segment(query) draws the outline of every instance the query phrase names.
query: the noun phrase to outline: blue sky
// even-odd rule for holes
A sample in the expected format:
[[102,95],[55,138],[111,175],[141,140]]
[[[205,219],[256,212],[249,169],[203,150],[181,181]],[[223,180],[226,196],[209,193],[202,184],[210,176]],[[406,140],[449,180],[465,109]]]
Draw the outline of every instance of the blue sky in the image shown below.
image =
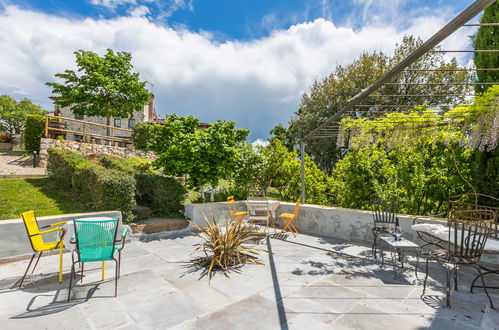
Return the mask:
[[[251,139],[265,139],[270,129],[278,122],[285,124],[298,108],[301,97],[313,81],[325,77],[338,64],[349,62],[362,51],[383,50],[389,54],[405,34],[413,34],[426,39],[473,1],[459,0],[252,0],[223,1],[219,0],[87,0],[81,1],[69,0],[0,0],[0,63],[0,93],[7,93],[17,97],[28,97],[50,109],[50,89],[43,84],[54,79],[55,73],[74,67],[73,51],[80,49],[91,50],[102,53],[108,48],[132,52],[135,67],[143,79],[149,81],[156,96],[156,109],[161,114],[176,112],[182,115],[193,114],[208,122],[218,119],[235,120],[239,126],[252,130]],[[470,29],[463,29],[447,41],[448,47],[463,48],[468,47]]]

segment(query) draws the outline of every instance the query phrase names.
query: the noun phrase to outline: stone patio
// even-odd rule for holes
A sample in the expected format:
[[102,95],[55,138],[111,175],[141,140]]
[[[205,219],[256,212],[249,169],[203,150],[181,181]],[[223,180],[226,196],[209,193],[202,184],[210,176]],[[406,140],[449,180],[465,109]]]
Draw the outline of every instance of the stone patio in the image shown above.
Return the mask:
[[[27,261],[0,265],[0,320],[3,329],[271,329],[492,329],[499,326],[499,313],[488,306],[485,294],[480,289],[472,295],[467,288],[471,274],[460,272],[460,290],[452,293],[452,309],[440,307],[445,301],[442,287],[443,273],[437,271],[437,265],[431,265],[428,294],[421,298],[422,286],[411,269],[400,270],[387,263],[382,268],[379,261],[373,261],[369,247],[328,238],[300,234],[295,238],[268,238],[257,246],[269,250],[272,254],[262,253],[261,258],[265,265],[247,265],[227,277],[217,274],[210,280],[188,262],[200,254],[192,252],[199,239],[186,231],[174,237],[132,242],[125,247],[122,261],[121,278],[118,283],[118,297],[114,298],[114,267],[112,262],[108,263],[106,281],[100,282],[100,263],[86,264],[83,284],[79,281],[73,290],[71,303],[66,303],[70,261],[69,254],[65,254],[64,284],[57,283],[58,255],[42,257],[34,275],[28,276],[25,287],[19,290],[15,285],[27,265]],[[494,302],[499,307],[499,297],[497,289],[493,295]],[[410,268],[415,265],[414,258],[410,258]]]
[[33,165],[33,157],[32,155],[22,151],[10,151],[8,152],[0,152],[0,178],[30,177],[37,177],[46,175],[46,169],[38,167],[34,168]]

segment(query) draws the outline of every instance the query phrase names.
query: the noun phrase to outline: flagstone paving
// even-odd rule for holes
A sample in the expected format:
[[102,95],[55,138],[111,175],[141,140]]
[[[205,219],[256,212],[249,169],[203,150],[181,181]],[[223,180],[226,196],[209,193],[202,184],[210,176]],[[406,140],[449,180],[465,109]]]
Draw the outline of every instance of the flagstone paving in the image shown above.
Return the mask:
[[[460,272],[460,290],[452,293],[452,309],[440,307],[444,302],[442,272],[438,272],[436,264],[430,267],[429,291],[421,298],[422,286],[411,269],[401,270],[374,260],[367,246],[325,238],[300,234],[296,238],[276,239],[270,237],[257,246],[273,253],[262,253],[260,259],[265,265],[247,265],[232,273],[229,278],[217,273],[211,280],[189,262],[199,254],[193,246],[200,240],[192,235],[182,235],[176,238],[134,241],[126,245],[123,255],[121,274],[118,284],[118,297],[114,299],[114,264],[108,262],[106,281],[100,281],[100,263],[86,265],[82,284],[79,279],[72,293],[72,303],[66,303],[69,271],[69,255],[65,254],[64,283],[57,283],[58,255],[42,257],[34,275],[29,275],[23,288],[15,287],[28,261],[0,265],[0,323],[2,329],[280,329],[491,329],[499,326],[499,313],[489,307],[484,293],[480,291],[470,294],[468,289],[471,273]],[[499,306],[499,297],[497,289],[493,295],[494,302]],[[419,280],[425,275],[420,273]]]

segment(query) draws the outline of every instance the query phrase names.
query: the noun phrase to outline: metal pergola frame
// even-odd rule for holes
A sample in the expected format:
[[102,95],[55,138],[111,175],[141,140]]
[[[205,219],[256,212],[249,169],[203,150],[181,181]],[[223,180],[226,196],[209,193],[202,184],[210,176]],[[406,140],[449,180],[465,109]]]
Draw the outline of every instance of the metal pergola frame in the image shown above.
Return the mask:
[[[300,141],[301,173],[301,201],[305,204],[305,167],[304,163],[305,147],[306,141],[309,141],[336,137],[340,127],[341,118],[351,117],[351,113],[357,113],[366,112],[366,110],[355,110],[353,109],[365,108],[369,109],[385,107],[403,108],[405,107],[412,108],[419,104],[408,105],[360,104],[371,96],[376,98],[385,97],[437,97],[454,96],[452,95],[430,95],[388,95],[372,94],[383,86],[396,85],[402,86],[407,85],[449,85],[462,86],[485,85],[497,85],[499,82],[492,82],[480,83],[476,82],[460,83],[430,82],[432,83],[403,83],[391,82],[397,75],[403,72],[449,71],[451,72],[460,71],[467,72],[490,71],[499,71],[499,68],[467,68],[445,69],[410,69],[409,66],[413,64],[423,56],[428,53],[483,53],[488,52],[497,53],[499,50],[446,50],[434,49],[444,40],[461,27],[473,27],[488,26],[499,27],[499,22],[489,23],[467,23],[497,0],[476,0],[467,8],[459,14],[441,29],[381,77],[375,82],[352,98],[337,112],[326,120],[316,128],[304,136]],[[444,104],[428,105],[428,108],[437,107],[450,107],[455,105]],[[458,95],[457,96],[470,97],[473,95]],[[374,119],[376,117],[363,117],[361,118]],[[388,113],[391,111],[381,111],[381,113]]]

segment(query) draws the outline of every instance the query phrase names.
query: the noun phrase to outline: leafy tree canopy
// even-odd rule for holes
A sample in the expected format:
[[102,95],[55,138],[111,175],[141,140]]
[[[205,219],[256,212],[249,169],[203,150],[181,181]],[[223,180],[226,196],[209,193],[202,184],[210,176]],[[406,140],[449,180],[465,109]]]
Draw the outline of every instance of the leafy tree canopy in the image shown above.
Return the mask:
[[[474,38],[473,46],[477,50],[499,50],[499,32],[497,26],[480,26]],[[499,57],[497,53],[489,52],[484,52],[480,53],[474,53],[474,61],[476,68],[499,68]],[[481,16],[480,23],[495,23],[499,22],[499,1],[496,1],[485,9],[483,15]],[[477,71],[478,82],[499,82],[499,71]],[[476,92],[483,92],[491,86],[479,84],[476,87]]]
[[25,125],[27,116],[31,114],[43,114],[48,113],[39,106],[34,104],[28,99],[24,98],[19,101],[17,101],[8,95],[0,95],[0,130],[11,135],[20,132]]
[[158,158],[154,162],[156,166],[162,168],[166,175],[179,176],[187,175],[191,187],[197,187],[209,184],[215,187],[220,179],[228,179],[233,175],[236,163],[240,157],[240,151],[250,131],[242,129],[236,129],[235,122],[217,121],[204,130],[198,130],[199,119],[192,116],[181,117],[174,114],[166,117],[163,125],[156,124],[152,126],[150,131],[151,135],[147,148],[155,152]]
[[55,103],[63,107],[70,107],[75,114],[91,116],[128,118],[137,110],[142,108],[150,98],[150,94],[145,87],[146,82],[140,81],[138,73],[132,72],[133,67],[131,63],[132,58],[130,53],[124,52],[114,53],[111,49],[107,49],[107,53],[102,57],[93,52],[80,50],[75,52],[77,68],[77,73],[73,70],[66,70],[62,73],[56,73],[56,77],[61,79],[64,83],[52,82],[45,83],[53,88],[52,93],[58,96]]
[[281,124],[277,124],[274,128],[270,130],[271,137],[267,140],[271,143],[276,140],[280,140],[284,146],[289,150],[287,151],[292,151],[297,143],[296,139],[291,135],[290,131]]

